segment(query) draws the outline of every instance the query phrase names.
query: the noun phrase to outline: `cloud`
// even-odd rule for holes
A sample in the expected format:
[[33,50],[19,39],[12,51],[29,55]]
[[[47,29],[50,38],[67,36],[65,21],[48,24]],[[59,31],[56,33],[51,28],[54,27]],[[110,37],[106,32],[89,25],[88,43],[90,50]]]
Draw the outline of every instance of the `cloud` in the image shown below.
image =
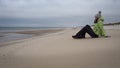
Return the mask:
[[[55,22],[54,24],[64,25],[68,25],[68,21],[70,24],[71,22],[76,23],[77,26],[79,22],[82,22],[82,24],[86,24],[90,22],[93,18],[96,13],[100,10],[102,11],[104,16],[107,17],[107,22],[109,19],[109,23],[111,21],[119,21],[120,19],[120,4],[120,0],[0,0],[0,20],[4,19],[5,20],[12,19],[13,24],[17,21],[13,22],[16,18],[20,19],[18,21],[26,19],[30,20],[26,22],[28,22],[32,19],[40,19],[38,23],[35,24],[39,24],[39,22],[45,25],[49,23],[50,22]],[[9,24],[8,21],[5,25],[12,25],[11,23]],[[31,26],[35,23],[30,23]],[[5,23],[2,23],[3,26],[4,24]],[[26,24],[27,26],[28,24],[28,23]],[[33,21],[36,22],[35,20]],[[66,24],[64,23],[67,22]],[[17,22],[16,25],[18,24]],[[43,19],[44,17],[44,21]],[[23,21],[25,22],[27,21]],[[61,22],[63,23],[60,23]],[[1,26],[1,23],[0,24]],[[23,24],[25,25],[24,23]]]
[[51,17],[68,16],[83,15],[87,15],[94,14],[99,10],[101,10],[107,14],[107,13],[112,14],[119,14],[120,9],[119,5],[120,7],[120,1],[118,0],[111,0],[107,1],[103,0],[0,0],[0,16],[4,16],[7,17],[5,16],[12,17],[22,17],[29,18],[30,16],[30,18],[34,17],[32,18]]

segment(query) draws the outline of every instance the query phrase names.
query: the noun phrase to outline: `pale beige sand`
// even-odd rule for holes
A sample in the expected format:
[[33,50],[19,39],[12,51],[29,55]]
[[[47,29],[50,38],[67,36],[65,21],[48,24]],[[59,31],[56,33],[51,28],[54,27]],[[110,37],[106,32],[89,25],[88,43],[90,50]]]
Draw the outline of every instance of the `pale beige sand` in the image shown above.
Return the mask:
[[[78,40],[74,39],[73,40],[71,36],[75,34],[79,29],[67,29],[65,30],[57,33],[44,36],[36,37],[30,39],[24,40],[21,42],[16,43],[5,46],[0,47],[0,68],[120,68],[120,31],[119,29],[111,30],[107,30],[108,35],[112,36],[108,38],[97,38],[93,39],[89,38],[85,39],[80,39]],[[89,37],[88,34],[87,37]]]

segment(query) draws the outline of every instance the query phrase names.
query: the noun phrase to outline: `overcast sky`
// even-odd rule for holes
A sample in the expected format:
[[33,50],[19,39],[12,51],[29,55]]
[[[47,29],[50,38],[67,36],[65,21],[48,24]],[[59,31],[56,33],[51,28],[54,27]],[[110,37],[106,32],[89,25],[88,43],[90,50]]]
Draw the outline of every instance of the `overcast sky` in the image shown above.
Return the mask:
[[104,14],[119,14],[120,16],[120,0],[0,0],[0,17],[23,17],[28,18],[28,17],[32,18],[49,17],[54,17],[67,16],[86,15],[91,14],[89,15],[93,14],[98,13],[96,12],[100,10],[104,12]]
[[118,16],[119,18],[120,14],[120,0],[0,0],[0,18],[22,18],[26,19],[31,18],[47,18],[64,17],[81,16],[93,16],[100,10],[102,11],[105,16],[110,16],[114,15],[112,16]]

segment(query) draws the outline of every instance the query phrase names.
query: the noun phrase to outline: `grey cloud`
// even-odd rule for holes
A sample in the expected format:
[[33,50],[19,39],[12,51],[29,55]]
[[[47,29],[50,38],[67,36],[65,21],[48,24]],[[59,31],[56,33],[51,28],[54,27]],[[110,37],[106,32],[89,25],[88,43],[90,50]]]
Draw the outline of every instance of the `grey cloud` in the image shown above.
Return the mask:
[[[0,0],[0,18],[11,18],[9,17],[16,18],[48,18],[55,17],[53,18],[58,17],[67,17],[71,16],[69,17],[76,16],[95,16],[93,15],[97,13],[97,11],[101,10],[105,16],[110,16],[117,15],[117,17],[119,17],[120,15],[120,6],[119,8],[120,4],[120,0]],[[118,20],[120,18],[116,19]]]
[[[100,10],[102,11],[105,18],[105,22],[116,22],[120,20],[120,0],[0,0],[0,26],[7,26],[5,25],[12,26],[20,26],[18,25],[25,26],[23,25],[28,26],[56,26],[54,25],[61,26],[76,26],[80,25],[93,24],[93,21],[92,23],[95,14]],[[11,17],[12,18],[12,22],[11,19]],[[25,20],[28,19],[28,21]],[[4,18],[4,22],[3,20]],[[37,19],[39,20],[36,20]],[[11,24],[10,22],[11,21]]]

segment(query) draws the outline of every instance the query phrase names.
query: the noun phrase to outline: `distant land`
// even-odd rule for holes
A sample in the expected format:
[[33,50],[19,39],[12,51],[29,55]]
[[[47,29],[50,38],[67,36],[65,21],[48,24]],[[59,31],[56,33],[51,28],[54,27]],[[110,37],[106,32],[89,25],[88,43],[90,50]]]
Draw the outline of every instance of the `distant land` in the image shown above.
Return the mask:
[[[120,22],[116,22],[114,23],[110,23],[104,24],[105,26],[114,25],[120,25]],[[90,25],[93,26],[95,25]]]
[[103,25],[120,25],[120,22],[115,22],[117,23],[109,23]]

